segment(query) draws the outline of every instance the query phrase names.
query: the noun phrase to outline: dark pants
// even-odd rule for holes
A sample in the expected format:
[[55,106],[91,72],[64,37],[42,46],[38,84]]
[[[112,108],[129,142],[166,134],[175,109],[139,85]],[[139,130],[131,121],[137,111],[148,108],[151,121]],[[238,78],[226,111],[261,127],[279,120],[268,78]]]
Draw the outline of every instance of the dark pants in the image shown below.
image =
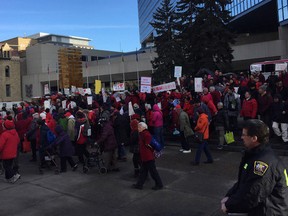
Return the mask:
[[147,178],[148,172],[149,172],[152,178],[155,182],[155,185],[161,187],[163,187],[163,184],[160,177],[158,172],[156,168],[155,161],[156,160],[152,160],[150,161],[142,162],[142,165],[140,170],[140,174],[138,180],[137,185],[142,187],[145,182]]
[[233,131],[237,130],[238,126],[238,123],[237,116],[228,116],[229,124],[229,128],[232,132]]
[[17,153],[16,158],[13,159],[13,169],[15,173],[19,173],[19,156],[20,148],[21,146],[19,142],[17,149]]
[[66,157],[62,157],[60,158],[61,162],[61,171],[67,171],[67,163],[65,162],[69,161],[68,162],[72,168],[76,165],[76,164],[71,156],[70,157],[68,156],[64,156]]
[[181,146],[183,150],[190,150],[190,145],[188,141],[189,141],[189,137],[186,138],[184,135],[184,131],[180,131]]
[[80,163],[85,164],[84,157],[85,156],[87,158],[89,158],[90,155],[87,149],[86,148],[86,144],[76,144],[76,149],[79,160]]
[[213,159],[208,147],[208,143],[207,140],[203,140],[203,142],[198,144],[198,147],[196,152],[195,161],[197,163],[199,163],[201,158],[202,151],[204,151],[205,154],[207,158],[207,161],[213,161]]
[[126,152],[125,148],[124,143],[120,143],[119,145],[118,143],[118,159],[122,159],[126,158]]
[[36,140],[32,140],[30,141],[32,154],[32,159],[35,160],[37,159],[36,150]]
[[8,179],[12,178],[15,174],[15,171],[13,169],[13,159],[5,159],[7,160],[3,160],[3,167],[5,171],[5,178]]
[[134,169],[138,169],[142,166],[141,165],[140,153],[133,153],[133,161]]
[[160,142],[161,146],[164,147],[164,138],[163,131],[163,127],[154,127],[154,135],[158,142]]

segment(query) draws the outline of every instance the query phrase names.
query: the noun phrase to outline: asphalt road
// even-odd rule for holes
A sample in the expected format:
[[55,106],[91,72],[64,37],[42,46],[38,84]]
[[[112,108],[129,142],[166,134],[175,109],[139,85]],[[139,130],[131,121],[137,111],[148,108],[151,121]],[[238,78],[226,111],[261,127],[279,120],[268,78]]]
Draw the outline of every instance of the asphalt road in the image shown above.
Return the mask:
[[[164,185],[164,189],[159,191],[154,191],[150,189],[155,185],[151,177],[145,184],[143,190],[132,189],[131,185],[137,181],[133,177],[133,167],[130,153],[127,162],[119,162],[120,172],[114,172],[106,174],[99,174],[96,168],[89,170],[88,174],[84,174],[80,166],[76,172],[69,171],[58,175],[54,174],[54,168],[45,170],[43,175],[38,174],[37,164],[29,162],[30,154],[21,154],[20,160],[21,166],[21,179],[14,184],[6,183],[2,174],[0,177],[0,216],[23,216],[49,216],[65,215],[74,216],[88,216],[92,215],[109,216],[203,216],[211,216],[222,215],[219,209],[221,199],[236,180],[238,167],[241,156],[241,152],[233,152],[212,150],[212,152],[215,162],[212,164],[206,164],[202,163],[196,167],[190,164],[195,155],[195,149],[189,154],[184,154],[179,152],[179,147],[173,146],[169,146],[164,149],[164,154],[157,160],[156,164]],[[283,157],[287,165],[288,163],[288,157]],[[202,154],[202,161],[207,160]]]

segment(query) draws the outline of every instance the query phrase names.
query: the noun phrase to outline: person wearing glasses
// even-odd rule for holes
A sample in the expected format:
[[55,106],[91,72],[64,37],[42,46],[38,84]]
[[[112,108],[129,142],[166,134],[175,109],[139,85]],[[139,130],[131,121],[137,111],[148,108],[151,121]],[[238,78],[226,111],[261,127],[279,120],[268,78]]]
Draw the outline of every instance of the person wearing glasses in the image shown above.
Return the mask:
[[257,119],[251,119],[244,122],[244,124],[241,138],[242,138],[245,148],[245,152],[239,167],[238,181],[234,185],[227,193],[225,197],[221,201],[221,210],[225,213],[239,215],[263,216],[268,215],[279,216],[288,215],[288,178],[287,167],[285,167],[280,159],[274,153],[269,144],[269,128],[265,123]]

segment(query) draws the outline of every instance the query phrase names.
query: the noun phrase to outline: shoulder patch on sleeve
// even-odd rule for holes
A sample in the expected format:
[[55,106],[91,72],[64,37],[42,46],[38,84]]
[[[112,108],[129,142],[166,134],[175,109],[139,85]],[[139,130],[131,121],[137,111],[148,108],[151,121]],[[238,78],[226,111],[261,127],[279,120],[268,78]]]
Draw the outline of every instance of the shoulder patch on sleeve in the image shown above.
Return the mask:
[[269,167],[269,165],[261,161],[255,161],[254,164],[254,172],[256,175],[263,176],[266,172]]

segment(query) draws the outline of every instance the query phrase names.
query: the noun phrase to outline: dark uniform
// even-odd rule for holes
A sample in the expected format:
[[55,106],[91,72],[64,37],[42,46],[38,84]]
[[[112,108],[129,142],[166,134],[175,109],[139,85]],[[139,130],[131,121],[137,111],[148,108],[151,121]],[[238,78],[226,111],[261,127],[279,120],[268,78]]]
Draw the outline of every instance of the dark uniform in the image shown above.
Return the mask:
[[226,195],[229,198],[225,204],[226,207],[229,213],[247,213],[252,216],[283,216],[288,215],[288,180],[287,171],[279,158],[275,154],[271,148],[264,145],[261,145],[250,150],[246,150],[241,162],[239,169],[238,182],[230,189]]

